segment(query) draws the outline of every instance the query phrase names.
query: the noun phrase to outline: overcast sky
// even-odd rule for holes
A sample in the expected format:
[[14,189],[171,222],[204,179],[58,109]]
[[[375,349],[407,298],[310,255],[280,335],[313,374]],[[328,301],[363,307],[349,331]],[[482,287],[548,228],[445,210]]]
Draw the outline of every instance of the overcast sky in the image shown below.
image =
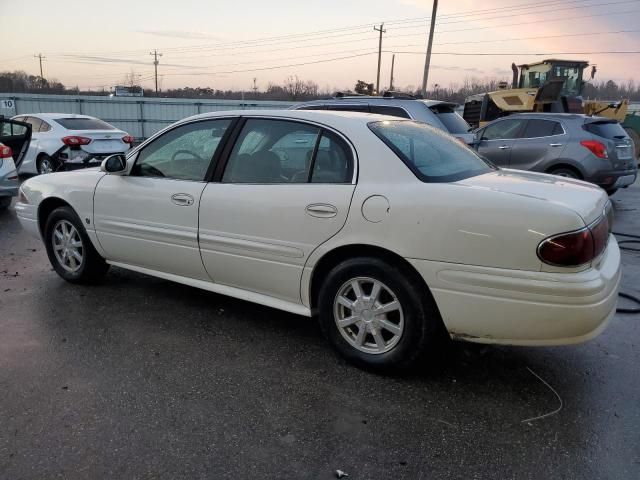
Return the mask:
[[[372,24],[384,22],[381,86],[388,86],[392,52],[396,52],[394,81],[398,86],[421,85],[431,0],[327,0],[319,1],[289,0],[181,1],[135,0],[31,1],[0,0],[0,70],[23,70],[36,75],[39,68],[35,53],[45,54],[44,77],[57,79],[66,85],[97,89],[121,83],[128,72],[135,72],[146,87],[152,87],[153,67],[149,51],[155,49],[162,53],[159,68],[161,87],[201,86],[250,90],[255,76],[258,88],[263,90],[269,82],[281,83],[289,75],[317,82],[321,88],[352,88],[357,79],[376,82],[378,35]],[[459,83],[468,77],[509,79],[511,62],[526,63],[545,58],[532,53],[554,53],[554,57],[584,59],[598,65],[597,79],[640,80],[640,55],[582,53],[578,52],[640,51],[640,1],[604,0],[484,0],[440,0],[429,85]],[[503,56],[453,55],[449,53],[507,53]]]

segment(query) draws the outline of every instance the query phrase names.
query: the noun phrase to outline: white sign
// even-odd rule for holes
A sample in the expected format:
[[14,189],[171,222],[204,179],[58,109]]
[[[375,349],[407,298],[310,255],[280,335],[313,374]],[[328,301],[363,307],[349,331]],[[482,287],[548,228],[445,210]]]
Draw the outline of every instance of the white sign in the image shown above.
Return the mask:
[[12,100],[0,100],[0,108],[2,108],[13,109],[15,106],[15,102]]

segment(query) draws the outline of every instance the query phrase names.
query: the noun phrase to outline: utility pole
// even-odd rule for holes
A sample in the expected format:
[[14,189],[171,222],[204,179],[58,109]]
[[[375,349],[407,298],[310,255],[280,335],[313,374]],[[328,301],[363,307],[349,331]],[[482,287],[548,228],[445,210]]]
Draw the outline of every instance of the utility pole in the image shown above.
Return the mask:
[[155,51],[149,53],[149,54],[154,56],[154,63],[153,61],[155,72],[155,91],[157,97],[158,91],[158,66],[159,62],[158,59],[159,55],[161,58],[162,54],[163,53],[158,53],[157,50],[153,50]]
[[393,91],[393,87],[394,75],[393,77],[394,70],[395,56],[395,52],[392,56],[392,61],[390,79],[390,83],[389,90],[392,91]]
[[386,32],[383,28],[384,23],[381,23],[379,28],[374,26],[374,30],[380,32],[379,35],[379,47],[378,58],[377,75],[376,90],[376,94],[380,94],[379,86],[380,84],[380,79],[381,57],[382,35],[382,34]]
[[257,79],[257,77],[254,77],[253,80],[253,87],[254,97],[257,98],[257,92],[258,88],[256,83]]
[[424,70],[423,81],[421,91],[422,97],[426,96],[427,85],[430,63],[432,47],[436,17],[437,10],[438,0],[433,0],[433,6],[431,18],[431,23],[428,41],[426,57]]
[[36,55],[34,53],[34,58],[38,58],[39,60],[40,73],[41,85],[41,89],[44,85],[43,68],[42,64],[42,60],[46,58],[40,53]]

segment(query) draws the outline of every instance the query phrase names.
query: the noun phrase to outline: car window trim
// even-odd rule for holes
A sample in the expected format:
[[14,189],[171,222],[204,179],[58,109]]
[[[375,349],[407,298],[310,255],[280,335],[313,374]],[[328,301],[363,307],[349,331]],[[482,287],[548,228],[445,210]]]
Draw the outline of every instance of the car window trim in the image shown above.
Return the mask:
[[[567,135],[567,131],[561,121],[556,120],[544,119],[527,119],[525,126],[520,133],[518,139],[523,140],[529,140],[546,138],[559,137],[557,136]],[[534,137],[525,137],[523,136],[530,121],[539,120],[551,122],[556,123],[560,125],[563,131],[563,133],[551,135],[542,136]]]
[[128,152],[125,158],[130,158],[135,156],[135,159],[128,171],[128,176],[137,177],[137,175],[130,175],[140,158],[139,154],[156,140],[178,128],[188,125],[198,123],[214,120],[226,120],[231,119],[232,121],[213,154],[209,161],[209,165],[202,180],[191,180],[168,177],[141,177],[144,178],[192,182],[199,183],[207,183],[209,174],[211,170],[213,162],[225,139],[229,130],[232,130],[239,117],[233,116],[223,116],[217,117],[200,118],[178,124],[162,130],[142,144],[134,151]]
[[312,153],[311,160],[307,177],[307,184],[312,183],[312,176],[316,161],[316,158],[320,143],[324,132],[324,128],[320,128],[316,140]]
[[[263,115],[240,116],[235,128],[234,134],[229,140],[223,152],[210,182],[217,183],[223,183],[222,178],[233,149],[247,120],[252,119],[261,119],[287,121],[302,124],[314,126],[320,130],[325,130],[333,133],[339,137],[349,148],[351,152],[350,156],[352,164],[352,177],[349,182],[341,183],[335,183],[335,185],[356,185],[358,180],[359,170],[358,155],[354,145],[346,136],[332,127],[316,121],[292,117]],[[294,183],[285,182],[281,183],[252,183],[252,185],[303,185],[300,183]],[[305,185],[327,185],[327,183],[313,183],[309,182]],[[237,183],[236,185],[250,185]],[[321,138],[320,134],[317,138]]]

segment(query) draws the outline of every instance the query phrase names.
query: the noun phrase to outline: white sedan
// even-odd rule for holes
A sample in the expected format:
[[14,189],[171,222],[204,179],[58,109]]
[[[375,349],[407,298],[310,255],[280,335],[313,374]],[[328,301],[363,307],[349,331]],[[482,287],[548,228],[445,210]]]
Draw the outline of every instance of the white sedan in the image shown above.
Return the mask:
[[16,210],[23,226],[44,241],[52,265],[64,280],[80,283],[97,281],[113,265],[307,316],[317,314],[329,342],[348,360],[369,368],[402,369],[414,364],[446,337],[484,343],[527,345],[556,345],[583,342],[600,334],[614,314],[620,277],[620,253],[610,230],[611,206],[604,191],[590,184],[548,175],[497,169],[450,136],[421,123],[379,115],[321,111],[242,111],[210,113],[192,117],[170,126],[124,156],[111,156],[99,168],[30,178],[22,185]]
[[113,154],[127,152],[134,141],[133,137],[100,119],[84,115],[57,113],[37,113],[39,114],[18,115],[11,119],[31,125],[31,135],[25,150],[26,154],[16,166],[20,173],[44,174],[56,171],[77,169],[100,165],[103,159]]

